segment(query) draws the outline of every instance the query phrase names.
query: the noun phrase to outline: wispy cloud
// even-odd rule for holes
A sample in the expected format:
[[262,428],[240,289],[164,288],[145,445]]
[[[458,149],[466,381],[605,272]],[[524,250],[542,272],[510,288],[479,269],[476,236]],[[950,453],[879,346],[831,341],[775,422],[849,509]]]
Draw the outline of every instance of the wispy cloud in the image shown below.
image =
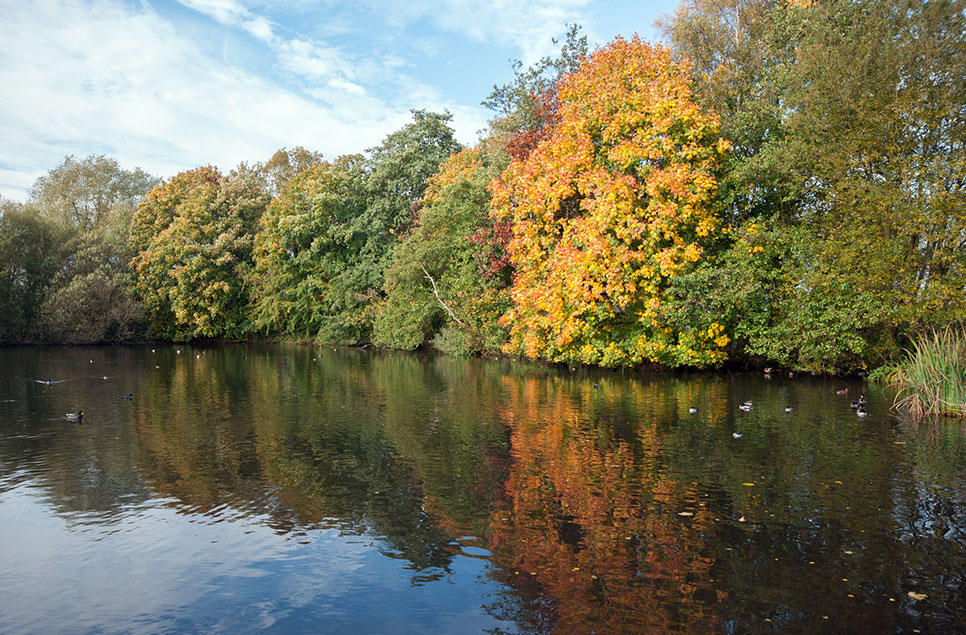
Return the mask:
[[281,37],[282,29],[234,0],[185,0],[184,4],[229,27],[239,29],[267,47],[281,69],[300,76],[298,89],[246,69],[223,64],[146,4],[137,8],[117,0],[69,0],[16,3],[1,1],[4,6],[0,23],[0,137],[0,194],[22,200],[31,182],[69,154],[103,153],[116,157],[126,167],[139,166],[162,177],[208,162],[227,170],[240,162],[266,159],[277,147],[302,145],[323,151],[329,157],[362,150],[405,123],[410,107],[447,108],[458,114],[457,128],[468,141],[486,116],[476,109],[450,103],[436,92],[434,103],[410,102],[407,77],[396,80],[396,94],[373,95],[365,83],[376,74],[391,75],[399,60],[387,59],[384,68],[373,70],[373,60],[356,61],[339,49],[293,36]]
[[182,5],[207,15],[225,25],[238,27],[243,29],[253,36],[260,40],[268,42],[274,40],[274,29],[270,21],[263,16],[255,15],[242,4],[234,0],[178,0]]
[[518,51],[523,62],[528,65],[553,52],[552,38],[559,35],[566,23],[585,23],[592,0],[493,0],[486,2],[471,0],[409,0],[403,3],[392,0],[368,0],[365,4],[374,14],[383,16],[386,21],[401,27],[426,19],[433,21],[440,29],[457,34],[477,42],[489,42]]

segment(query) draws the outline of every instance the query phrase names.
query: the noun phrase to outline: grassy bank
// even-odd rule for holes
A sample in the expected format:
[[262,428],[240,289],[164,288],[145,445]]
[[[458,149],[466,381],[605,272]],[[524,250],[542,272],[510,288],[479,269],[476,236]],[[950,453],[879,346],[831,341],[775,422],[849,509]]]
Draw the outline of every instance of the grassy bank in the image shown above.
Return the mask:
[[892,373],[890,379],[897,389],[896,407],[914,416],[939,415],[966,417],[966,328],[962,325],[926,334],[915,340],[913,347]]

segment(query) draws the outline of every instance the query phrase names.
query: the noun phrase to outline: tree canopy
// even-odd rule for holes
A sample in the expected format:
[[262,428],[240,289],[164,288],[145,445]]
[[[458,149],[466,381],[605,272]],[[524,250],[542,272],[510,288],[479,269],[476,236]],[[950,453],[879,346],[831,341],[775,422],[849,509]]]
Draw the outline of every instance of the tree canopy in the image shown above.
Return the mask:
[[687,332],[671,332],[661,320],[667,281],[699,260],[721,230],[715,202],[716,173],[727,147],[717,136],[717,117],[702,111],[691,98],[689,66],[673,62],[669,50],[621,38],[596,53],[559,84],[559,109],[552,132],[524,159],[515,159],[493,186],[493,214],[511,221],[513,236],[508,248],[516,273],[512,293],[514,305],[503,320],[510,330],[510,350],[533,357],[610,365],[629,365],[646,361],[707,366],[720,360],[727,339],[716,322]]

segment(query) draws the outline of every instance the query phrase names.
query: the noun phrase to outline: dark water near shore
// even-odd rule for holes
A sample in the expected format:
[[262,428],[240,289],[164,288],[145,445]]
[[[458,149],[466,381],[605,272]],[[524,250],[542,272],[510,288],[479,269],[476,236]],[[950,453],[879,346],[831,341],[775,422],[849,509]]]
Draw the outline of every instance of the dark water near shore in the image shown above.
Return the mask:
[[[924,633],[966,632],[966,426],[957,422],[912,426],[888,414],[892,396],[859,381],[732,374],[628,374],[443,357],[275,346],[166,346],[0,349],[0,633],[222,632],[463,633],[789,632]],[[870,398],[868,418],[858,418],[848,403],[864,391]],[[65,412],[85,411],[82,424],[67,422]],[[747,399],[755,405],[748,413],[736,407]]]

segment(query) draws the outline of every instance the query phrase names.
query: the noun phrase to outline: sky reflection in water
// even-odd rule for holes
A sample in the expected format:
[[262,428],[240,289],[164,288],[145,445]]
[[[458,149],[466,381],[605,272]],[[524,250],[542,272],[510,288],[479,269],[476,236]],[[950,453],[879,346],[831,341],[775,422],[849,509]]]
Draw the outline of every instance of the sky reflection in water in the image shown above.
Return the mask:
[[[0,632],[180,631],[513,632],[742,631],[948,631],[966,628],[962,598],[966,562],[966,434],[958,422],[915,427],[895,421],[880,389],[844,380],[733,375],[637,375],[394,353],[242,345],[210,347],[0,348]],[[866,390],[872,415],[860,420],[848,405]],[[62,418],[81,407],[86,414],[80,426]],[[748,413],[736,409],[747,398],[755,403]]]

